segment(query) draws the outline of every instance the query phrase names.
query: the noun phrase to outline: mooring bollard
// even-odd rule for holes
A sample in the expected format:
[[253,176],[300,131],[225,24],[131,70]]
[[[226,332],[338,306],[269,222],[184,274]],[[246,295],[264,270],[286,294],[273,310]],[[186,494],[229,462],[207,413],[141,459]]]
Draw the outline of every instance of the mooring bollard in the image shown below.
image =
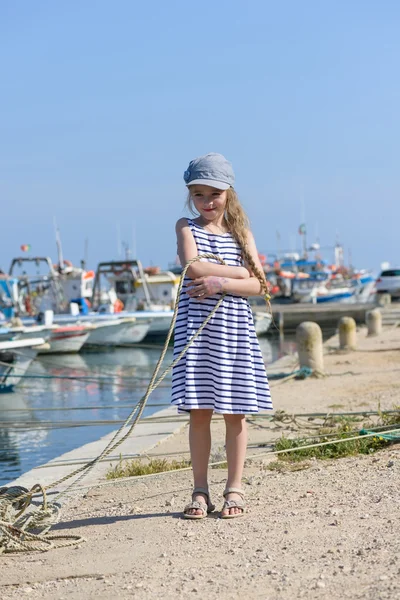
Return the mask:
[[376,308],[367,312],[366,317],[366,322],[368,329],[368,336],[372,336],[381,334],[382,330],[382,315],[379,309]]
[[382,293],[377,295],[377,302],[379,306],[384,307],[389,306],[391,303],[391,295],[387,293]]
[[322,374],[324,372],[323,351],[323,341],[321,329],[317,323],[311,322],[304,322],[299,325],[296,330],[296,338],[297,346],[300,368],[307,367],[312,369],[316,373]]
[[338,324],[339,332],[339,345],[341,350],[355,350],[357,345],[356,326],[355,320],[351,317],[341,317]]

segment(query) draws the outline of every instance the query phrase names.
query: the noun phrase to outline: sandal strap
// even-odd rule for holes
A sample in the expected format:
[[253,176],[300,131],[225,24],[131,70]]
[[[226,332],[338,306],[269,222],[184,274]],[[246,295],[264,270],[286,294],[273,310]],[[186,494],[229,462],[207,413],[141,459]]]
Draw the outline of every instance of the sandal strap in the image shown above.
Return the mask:
[[223,495],[225,497],[230,493],[235,493],[239,495],[244,499],[245,495],[245,493],[242,489],[233,487],[229,487],[224,490]]
[[198,494],[202,494],[206,496],[206,502],[196,500],[192,500],[192,502],[187,505],[184,509],[184,513],[191,509],[199,509],[203,512],[204,516],[215,509],[215,505],[212,504],[210,500],[209,491],[207,488],[195,487],[192,496]]
[[244,510],[246,507],[244,502],[243,501],[227,500],[224,502],[223,509],[221,510],[232,508],[238,508],[244,511]]
[[184,507],[184,513],[186,513],[190,510],[193,509],[197,509],[201,510],[204,514],[207,514],[208,507],[205,503],[197,501],[193,501]]

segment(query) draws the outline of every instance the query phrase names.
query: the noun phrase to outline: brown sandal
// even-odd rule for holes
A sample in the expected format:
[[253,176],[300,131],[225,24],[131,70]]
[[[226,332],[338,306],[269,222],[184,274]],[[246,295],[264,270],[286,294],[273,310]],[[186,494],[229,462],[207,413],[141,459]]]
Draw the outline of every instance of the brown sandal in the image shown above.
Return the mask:
[[[235,493],[241,496],[241,500],[225,500],[224,504],[221,511],[221,518],[226,519],[235,518],[240,517],[244,515],[246,511],[246,505],[244,497],[245,495],[244,491],[238,488],[226,488],[223,494],[224,498],[230,493]],[[231,514],[222,514],[222,510],[223,511],[232,508],[238,508],[242,511],[237,513]]]
[[[196,501],[192,500],[192,502],[185,506],[183,513],[183,518],[188,519],[196,520],[205,518],[208,514],[215,510],[215,506],[210,501],[209,493],[208,489],[198,487],[193,490],[192,496],[196,494],[204,494],[207,498],[207,504],[200,501]],[[194,509],[200,510],[203,512],[200,514],[196,514],[188,513],[188,511]]]

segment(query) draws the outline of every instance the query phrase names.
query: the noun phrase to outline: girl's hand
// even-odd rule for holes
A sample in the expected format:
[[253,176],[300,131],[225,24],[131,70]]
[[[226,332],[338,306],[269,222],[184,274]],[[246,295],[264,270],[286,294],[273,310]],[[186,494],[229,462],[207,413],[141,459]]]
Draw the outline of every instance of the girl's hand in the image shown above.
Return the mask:
[[219,277],[213,276],[206,276],[194,280],[188,283],[187,288],[188,288],[186,293],[191,297],[195,298],[200,301],[207,297],[212,296],[223,291],[224,282],[226,281],[226,278]]

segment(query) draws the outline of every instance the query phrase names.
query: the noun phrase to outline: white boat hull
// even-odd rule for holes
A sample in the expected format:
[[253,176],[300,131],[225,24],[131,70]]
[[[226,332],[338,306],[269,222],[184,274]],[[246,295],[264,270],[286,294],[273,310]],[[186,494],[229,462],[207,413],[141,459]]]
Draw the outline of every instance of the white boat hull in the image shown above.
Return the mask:
[[49,327],[41,325],[28,325],[30,326],[14,327],[5,328],[3,333],[1,337],[4,341],[9,340],[28,340],[39,337],[44,339],[44,341],[48,341],[52,333],[52,327]]
[[[100,327],[106,324],[109,326],[117,324],[122,321],[135,319],[136,325],[151,325],[147,329],[146,335],[155,336],[162,336],[167,334],[173,317],[173,311],[169,310],[165,311],[161,310],[159,311],[124,311],[120,313],[100,313],[92,312],[87,315],[79,315],[75,316],[64,314],[54,316],[54,323],[61,326],[71,324],[92,324]],[[89,337],[85,345],[117,345],[120,336],[110,332],[107,333],[107,341],[102,342],[102,334],[93,332]],[[142,327],[136,330],[132,334],[135,340],[128,336],[129,343],[137,343],[142,341],[141,335]],[[23,319],[28,324],[32,319]]]
[[169,330],[171,323],[173,315],[173,311],[171,310],[165,311],[161,310],[159,311],[138,311],[133,314],[126,312],[125,314],[136,318],[136,319],[139,324],[142,320],[147,322],[150,320],[151,322],[148,331],[147,336],[162,336],[167,334]]
[[144,339],[148,333],[150,325],[150,323],[134,323],[128,328],[123,332],[119,340],[119,345],[126,345],[138,343]]
[[89,337],[91,332],[87,330],[83,330],[82,332],[75,332],[71,333],[55,331],[49,341],[50,347],[46,349],[39,350],[39,354],[47,354],[70,353],[78,353]]
[[121,323],[111,322],[102,322],[104,323],[94,324],[94,330],[90,334],[86,342],[85,346],[116,346],[122,334],[121,327]]
[[141,319],[137,319],[133,316],[127,316],[119,314],[104,314],[92,313],[89,315],[72,317],[69,315],[57,315],[54,321],[60,325],[74,324],[79,325],[84,324],[90,326],[91,330],[84,344],[85,347],[90,346],[102,346],[109,347],[121,345],[137,343],[143,340],[147,334],[150,323],[150,318]]
[[137,343],[143,340],[147,333],[149,325],[148,323],[138,324],[132,319],[120,320],[104,321],[96,324],[95,320],[91,321],[95,328],[90,334],[86,344],[92,346],[117,346],[121,344],[132,343]]
[[173,313],[164,315],[156,316],[150,325],[149,332],[148,330],[148,335],[152,335],[156,336],[161,335],[166,335],[168,332],[172,321]]
[[12,392],[14,388],[22,379],[29,367],[31,363],[37,355],[38,349],[44,342],[44,338],[34,338],[30,340],[16,340],[8,342],[0,342],[0,393]]

